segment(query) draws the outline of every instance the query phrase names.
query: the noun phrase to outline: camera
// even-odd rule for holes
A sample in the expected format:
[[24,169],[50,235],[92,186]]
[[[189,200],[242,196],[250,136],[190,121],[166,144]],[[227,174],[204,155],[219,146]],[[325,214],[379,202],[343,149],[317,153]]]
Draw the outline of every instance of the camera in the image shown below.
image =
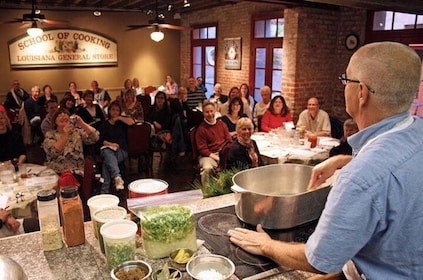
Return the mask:
[[70,122],[74,127],[76,124],[76,118],[74,117],[70,117]]

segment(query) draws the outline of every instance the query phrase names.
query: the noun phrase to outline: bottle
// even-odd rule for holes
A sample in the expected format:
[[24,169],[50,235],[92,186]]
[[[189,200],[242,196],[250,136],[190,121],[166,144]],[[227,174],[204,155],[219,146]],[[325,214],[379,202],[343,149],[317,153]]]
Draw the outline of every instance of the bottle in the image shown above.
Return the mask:
[[65,187],[60,190],[61,195],[59,199],[63,229],[64,240],[68,247],[80,245],[85,243],[84,219],[82,203],[80,198],[78,194],[78,187]]
[[37,198],[38,214],[39,218],[40,228],[42,243],[42,249],[45,251],[49,251],[56,250],[62,248],[62,236],[60,228],[60,221],[59,214],[58,203],[55,190],[43,190],[37,193]]
[[296,127],[292,128],[293,130],[293,139],[294,145],[299,146],[297,145],[301,145],[300,144],[299,138],[300,140],[299,133],[299,128],[294,128]]

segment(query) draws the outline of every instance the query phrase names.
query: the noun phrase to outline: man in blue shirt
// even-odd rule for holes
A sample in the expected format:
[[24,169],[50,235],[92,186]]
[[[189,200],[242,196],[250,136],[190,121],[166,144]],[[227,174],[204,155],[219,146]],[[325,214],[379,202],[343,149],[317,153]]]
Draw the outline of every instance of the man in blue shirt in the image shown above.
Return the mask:
[[312,188],[327,179],[338,168],[344,167],[330,193],[324,210],[315,231],[306,244],[293,244],[272,240],[258,224],[257,232],[239,229],[229,231],[231,241],[252,253],[267,256],[284,266],[320,273],[335,273],[343,270],[347,279],[423,279],[423,243],[420,238],[423,227],[423,174],[421,170],[421,160],[423,156],[423,120],[410,116],[409,109],[419,87],[421,74],[421,61],[417,54],[407,46],[392,42],[371,43],[359,49],[352,57],[345,73],[340,75],[339,79],[345,86],[346,110],[357,123],[360,131],[347,139],[353,150],[353,156],[338,156],[331,158],[314,168],[309,187]]

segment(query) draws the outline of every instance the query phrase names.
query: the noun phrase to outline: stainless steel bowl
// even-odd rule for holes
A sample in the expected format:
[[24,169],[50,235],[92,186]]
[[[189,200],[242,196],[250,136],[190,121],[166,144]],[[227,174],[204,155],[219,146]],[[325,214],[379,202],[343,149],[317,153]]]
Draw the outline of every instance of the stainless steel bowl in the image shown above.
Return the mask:
[[[169,258],[171,266],[176,268],[180,270],[181,271],[185,271],[186,269],[186,264],[189,262],[190,258],[191,260],[196,253],[196,252],[190,249],[186,248],[180,248],[170,253]],[[183,249],[184,257],[182,260],[176,259],[176,257],[181,251]]]
[[[186,268],[189,275],[194,279],[201,279],[200,276],[206,274],[210,279],[221,280],[228,279],[234,274],[235,270],[235,266],[233,262],[229,259],[223,256],[212,254],[205,254],[203,255],[199,255],[191,259],[187,264]],[[223,277],[219,278],[219,273]]]
[[21,266],[16,262],[12,259],[8,257],[0,255],[0,279],[5,280],[27,280],[27,277]]
[[142,270],[146,273],[144,278],[141,278],[141,280],[147,279],[151,276],[152,272],[152,270],[151,266],[147,263],[143,261],[139,260],[130,260],[132,261],[127,261],[122,263],[115,268],[111,271],[111,276],[113,280],[121,280],[115,275],[120,272],[127,272],[131,270],[137,269],[141,269]]

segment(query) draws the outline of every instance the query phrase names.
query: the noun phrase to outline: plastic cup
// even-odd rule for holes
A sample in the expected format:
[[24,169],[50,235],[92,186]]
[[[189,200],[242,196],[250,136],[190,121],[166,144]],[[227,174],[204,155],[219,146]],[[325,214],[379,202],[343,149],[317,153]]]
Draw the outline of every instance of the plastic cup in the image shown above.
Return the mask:
[[105,223],[100,229],[100,233],[104,240],[105,253],[108,265],[110,270],[116,267],[120,264],[126,261],[134,260],[135,256],[135,251],[136,247],[135,238],[137,230],[137,226],[135,222],[128,220],[114,220]]
[[98,233],[96,230],[95,223],[93,217],[94,212],[99,209],[115,207],[118,206],[119,202],[119,198],[117,196],[109,194],[101,194],[92,197],[88,199],[87,204],[89,208],[92,222],[93,230],[95,234],[95,237],[98,238]]
[[311,144],[311,148],[313,148],[317,146],[317,135],[315,134],[309,134],[307,135],[308,139],[308,140]]
[[109,221],[118,220],[124,220],[127,216],[127,212],[125,208],[118,206],[117,207],[107,208],[103,208],[96,210],[93,214],[93,218],[92,216],[95,226],[95,232],[98,237],[100,247],[103,254],[105,253],[104,246],[104,242],[101,234],[100,233],[100,229],[102,225]]

